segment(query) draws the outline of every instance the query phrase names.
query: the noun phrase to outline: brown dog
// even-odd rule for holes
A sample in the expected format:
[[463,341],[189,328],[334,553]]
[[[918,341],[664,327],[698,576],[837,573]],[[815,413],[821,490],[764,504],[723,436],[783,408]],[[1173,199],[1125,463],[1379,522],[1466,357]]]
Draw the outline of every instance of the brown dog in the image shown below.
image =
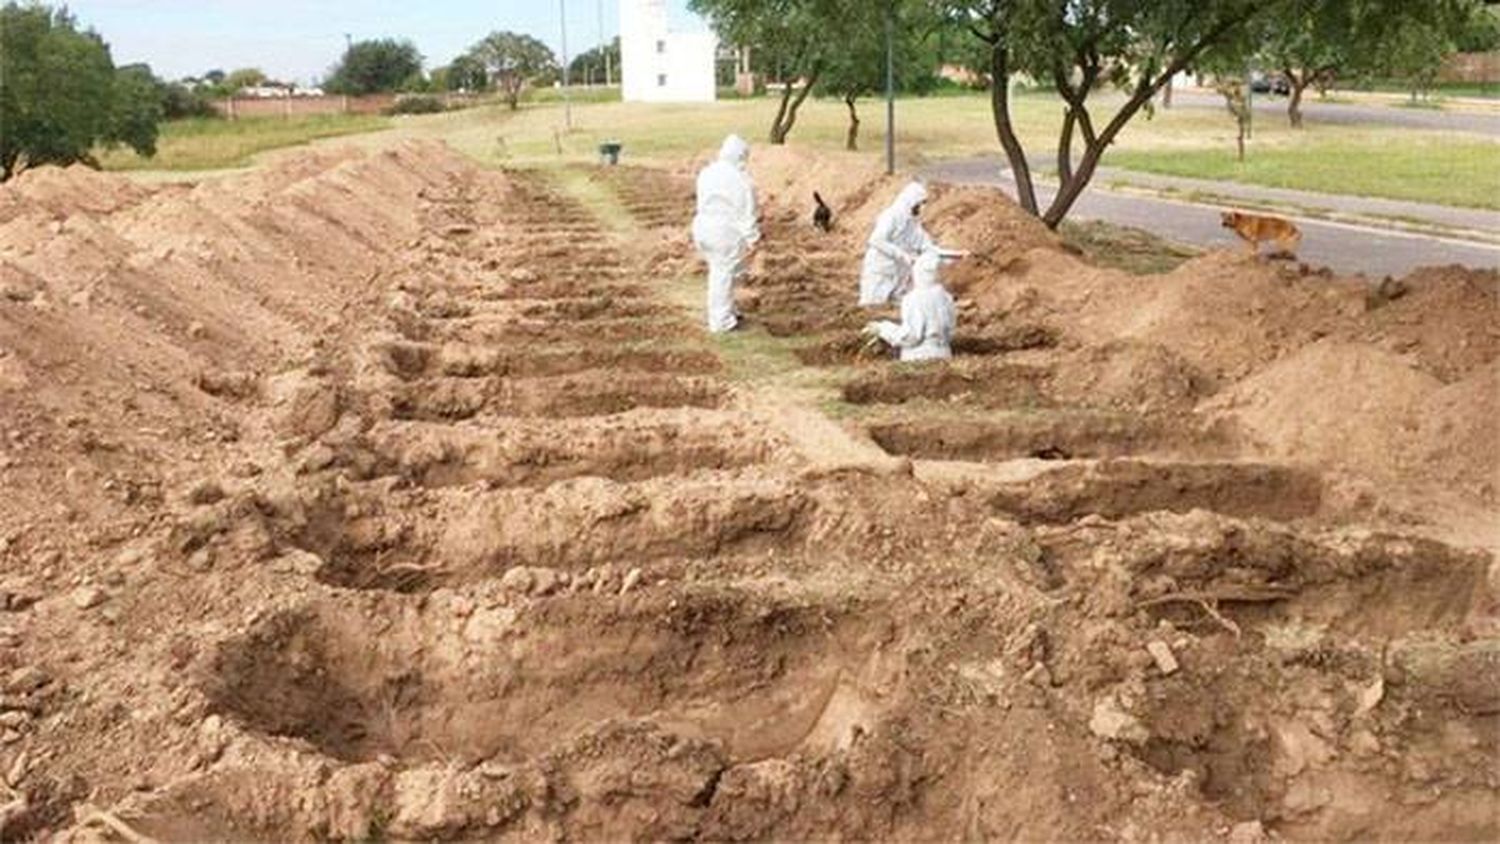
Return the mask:
[[1222,227],[1234,230],[1236,234],[1246,242],[1252,254],[1258,254],[1261,242],[1273,241],[1279,246],[1282,253],[1294,257],[1302,237],[1300,230],[1291,222],[1282,218],[1249,214],[1238,212],[1224,212],[1222,216]]

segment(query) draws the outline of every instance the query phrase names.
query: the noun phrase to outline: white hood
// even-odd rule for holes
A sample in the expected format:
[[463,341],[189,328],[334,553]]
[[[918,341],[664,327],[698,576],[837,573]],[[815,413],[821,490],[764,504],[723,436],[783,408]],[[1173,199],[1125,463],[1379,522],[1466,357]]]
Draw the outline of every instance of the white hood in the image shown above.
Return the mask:
[[750,150],[749,144],[737,135],[729,135],[723,143],[719,155],[719,160],[733,165],[742,169],[747,164]]
[[890,208],[898,210],[906,216],[910,216],[917,206],[924,203],[928,197],[928,191],[921,183],[913,182],[904,187]]

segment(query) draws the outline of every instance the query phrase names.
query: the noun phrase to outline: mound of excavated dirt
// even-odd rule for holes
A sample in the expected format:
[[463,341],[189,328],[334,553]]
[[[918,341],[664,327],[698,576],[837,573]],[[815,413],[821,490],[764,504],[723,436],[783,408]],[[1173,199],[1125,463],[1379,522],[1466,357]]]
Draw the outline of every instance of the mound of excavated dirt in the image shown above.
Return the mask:
[[1420,368],[1446,382],[1455,381],[1500,357],[1500,271],[1451,266],[1420,269],[1400,281],[1405,293],[1393,301],[1383,302],[1371,292],[1367,314],[1341,331],[1342,336],[1365,340],[1412,359]]
[[80,164],[65,169],[49,166],[24,171],[8,185],[4,208],[8,205],[29,203],[60,218],[77,213],[107,214],[136,203],[149,194],[150,190],[124,176],[95,171]]
[[1323,341],[1304,348],[1218,395],[1204,408],[1210,412],[1227,414],[1239,422],[1256,445],[1270,455],[1320,463],[1387,471],[1397,468],[1416,447],[1421,407],[1443,388],[1441,382],[1394,355],[1366,344]]
[[1424,470],[1439,478],[1446,472],[1456,482],[1474,491],[1484,500],[1494,503],[1500,483],[1500,360],[1493,360],[1486,366],[1476,369],[1464,379],[1425,396],[1415,413],[1416,436],[1412,447],[1402,453],[1412,470]]
[[930,222],[931,232],[944,246],[970,251],[973,255],[950,266],[945,272],[945,278],[952,289],[960,295],[980,278],[1012,265],[1033,249],[1061,249],[1061,239],[1033,216],[1025,212],[1000,190],[994,188],[942,186],[935,188],[924,215]]

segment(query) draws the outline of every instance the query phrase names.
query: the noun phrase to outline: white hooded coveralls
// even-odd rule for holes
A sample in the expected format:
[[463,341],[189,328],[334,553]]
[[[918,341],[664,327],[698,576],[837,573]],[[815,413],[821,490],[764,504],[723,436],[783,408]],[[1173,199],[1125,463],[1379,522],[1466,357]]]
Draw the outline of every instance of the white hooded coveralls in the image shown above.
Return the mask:
[[921,184],[913,182],[905,187],[890,206],[879,215],[868,242],[861,275],[859,305],[868,307],[884,305],[897,300],[909,286],[913,262],[924,252],[935,249],[937,245],[924,229],[914,210],[927,199],[927,191]]
[[942,259],[937,251],[927,251],[918,258],[913,269],[913,288],[901,300],[901,322],[877,321],[869,325],[883,341],[899,350],[901,361],[917,361],[947,359],[952,357],[951,344],[956,325],[956,307],[950,293],[942,286],[939,271]]
[[750,146],[740,138],[732,135],[724,141],[718,159],[700,172],[696,183],[697,211],[691,227],[695,246],[708,265],[707,323],[710,332],[719,333],[733,330],[739,321],[734,302],[734,284],[744,269],[744,262],[751,248],[760,238],[755,192],[746,169]]

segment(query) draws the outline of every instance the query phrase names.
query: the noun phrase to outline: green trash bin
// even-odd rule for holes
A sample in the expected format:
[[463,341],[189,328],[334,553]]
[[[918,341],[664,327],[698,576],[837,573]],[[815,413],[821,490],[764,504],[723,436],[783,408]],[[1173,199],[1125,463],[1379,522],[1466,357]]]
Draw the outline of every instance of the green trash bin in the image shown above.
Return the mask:
[[610,141],[599,144],[600,163],[612,166],[618,164],[623,147],[622,143],[615,141]]

